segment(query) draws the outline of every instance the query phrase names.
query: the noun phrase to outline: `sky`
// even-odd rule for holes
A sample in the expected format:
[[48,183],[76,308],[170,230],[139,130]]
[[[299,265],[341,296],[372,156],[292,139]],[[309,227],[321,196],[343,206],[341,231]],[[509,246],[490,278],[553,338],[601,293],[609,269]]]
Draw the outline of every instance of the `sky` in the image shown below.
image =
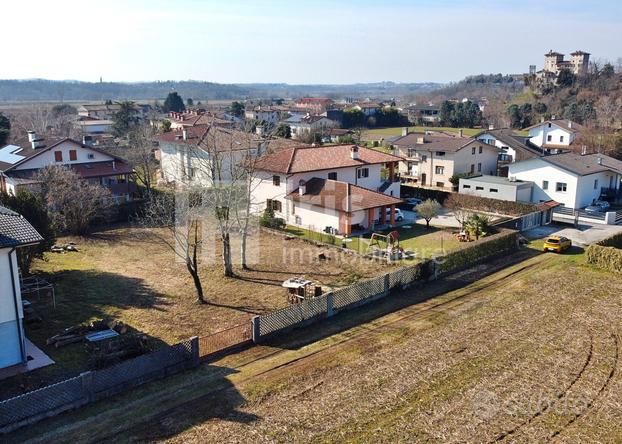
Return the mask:
[[531,63],[542,67],[544,53],[551,49],[567,54],[578,49],[590,52],[596,59],[616,61],[622,54],[622,1],[618,0],[467,0],[167,0],[20,0],[3,3],[0,33],[3,38],[0,78],[36,78],[105,81],[200,80],[224,83],[279,83],[302,84],[334,83],[339,84],[386,81],[403,82],[450,82],[477,73],[523,73]]

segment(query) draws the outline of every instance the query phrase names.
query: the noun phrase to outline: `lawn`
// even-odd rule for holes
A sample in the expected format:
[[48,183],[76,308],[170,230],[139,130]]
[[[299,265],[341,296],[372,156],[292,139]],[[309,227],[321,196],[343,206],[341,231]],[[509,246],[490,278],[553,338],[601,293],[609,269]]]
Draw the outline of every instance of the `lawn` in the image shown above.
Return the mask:
[[[194,287],[184,264],[177,261],[172,251],[159,242],[151,242],[135,236],[140,229],[119,228],[92,234],[88,237],[59,239],[59,243],[75,241],[80,252],[61,254],[47,253],[44,260],[35,262],[33,271],[54,283],[57,307],[53,309],[49,300],[29,298],[43,322],[26,325],[26,336],[58,363],[3,382],[0,391],[0,398],[36,387],[84,370],[88,356],[83,344],[72,344],[58,349],[46,345],[46,339],[67,327],[101,318],[111,318],[125,322],[131,329],[148,335],[154,347],[162,343],[173,343],[195,335],[204,336],[249,320],[254,315],[268,312],[286,306],[287,302],[282,282],[292,276],[303,276],[328,289],[349,284],[363,276],[382,274],[385,265],[342,253],[335,249],[315,246],[297,239],[287,240],[282,236],[261,232],[255,251],[259,254],[248,272],[236,268],[237,278],[223,278],[220,255],[216,255],[214,264],[202,267],[201,275],[208,304],[197,304]],[[326,260],[318,260],[318,253],[324,253]]]
[[[414,252],[417,260],[421,260],[444,254],[458,247],[459,243],[452,230],[443,229],[435,227],[426,228],[424,225],[414,223],[411,225],[404,226],[389,230],[382,230],[377,233],[385,235],[392,231],[398,231],[399,235],[399,245],[406,250]],[[324,233],[319,233],[307,230],[303,228],[292,226],[287,226],[285,231],[293,235],[315,241],[344,246],[348,249],[363,255],[367,253],[371,240],[371,233],[359,236],[353,236],[344,242],[341,237],[337,237]],[[386,242],[381,239],[378,248],[386,248]]]
[[37,438],[42,441],[86,441],[253,442],[622,442],[622,369],[619,361],[622,326],[622,276],[587,267],[579,250],[560,255],[523,251],[440,281],[422,284],[365,307],[291,334],[281,339],[224,358],[197,371],[143,387],[138,391],[23,430],[15,439]]
[[[393,128],[386,128],[372,129],[365,132],[368,134],[378,135],[385,136],[400,136],[402,133],[402,127],[397,127]],[[445,131],[458,134],[460,128],[440,127],[433,127],[413,126],[408,128],[410,132],[437,131]],[[462,128],[464,136],[473,136],[479,133],[484,130],[482,129]]]

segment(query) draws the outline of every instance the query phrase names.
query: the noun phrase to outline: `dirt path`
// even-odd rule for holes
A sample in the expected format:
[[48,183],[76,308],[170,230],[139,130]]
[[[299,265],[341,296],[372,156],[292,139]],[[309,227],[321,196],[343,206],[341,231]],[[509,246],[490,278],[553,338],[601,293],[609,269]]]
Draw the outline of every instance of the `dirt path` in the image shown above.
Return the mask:
[[[621,309],[618,302],[607,297],[615,287],[622,289],[622,279],[602,285],[585,278],[564,289],[556,300],[548,299],[542,284],[553,281],[560,269],[579,268],[574,261],[550,255],[538,255],[485,277],[495,269],[483,266],[395,296],[376,305],[291,335],[286,341],[252,348],[187,374],[144,387],[123,398],[89,407],[85,411],[52,419],[31,434],[25,433],[18,438],[36,441],[137,441],[167,439],[180,442],[367,441],[500,442],[559,439],[578,429],[586,431],[585,422],[611,421],[610,413],[603,414],[602,403],[618,402],[609,395],[618,387],[618,323],[604,322]],[[598,296],[603,286],[603,297],[586,299],[577,310],[577,291],[587,287]],[[522,257],[497,262],[497,268]],[[610,309],[603,319],[602,304]],[[595,272],[580,268],[586,275]]]

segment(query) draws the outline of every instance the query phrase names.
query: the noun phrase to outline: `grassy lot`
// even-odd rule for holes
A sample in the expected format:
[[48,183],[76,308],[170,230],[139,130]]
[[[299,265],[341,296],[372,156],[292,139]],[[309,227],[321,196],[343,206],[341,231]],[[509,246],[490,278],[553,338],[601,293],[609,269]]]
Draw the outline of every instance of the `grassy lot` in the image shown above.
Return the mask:
[[[394,136],[400,136],[402,133],[402,127],[397,127],[393,128],[386,128],[372,129],[365,132],[371,135]],[[458,133],[460,129],[459,128],[441,127],[433,127],[413,126],[408,128],[411,132],[434,131],[445,131],[454,133]],[[482,129],[463,128],[463,134],[466,136],[472,136],[482,131]]]
[[[400,235],[399,241],[402,248],[416,253],[416,259],[420,260],[427,259],[439,254],[443,254],[456,248],[459,244],[458,240],[451,230],[446,230],[431,226],[428,230],[425,226],[414,223],[406,228],[402,226],[395,229],[378,231],[378,233],[386,235],[391,231],[397,230]],[[307,230],[303,228],[292,226],[287,226],[286,231],[293,235],[320,242],[331,243],[342,246],[342,238],[338,238],[324,233],[319,233]],[[370,244],[371,232],[362,236],[352,237],[350,241],[345,243],[346,248],[365,255]],[[380,240],[379,248],[386,248],[386,242]]]
[[127,396],[91,406],[22,431],[14,440],[36,437],[47,442],[124,441],[223,442],[547,442],[555,439],[565,442],[620,442],[622,438],[622,382],[619,335],[622,329],[622,277],[585,266],[580,249],[563,255],[541,254],[527,249],[518,255],[520,262],[507,266],[511,258],[500,259],[496,270],[483,266],[440,281],[422,285],[284,338],[225,358],[192,372],[141,388]]
[[[136,237],[137,229],[120,228],[94,234],[87,238],[66,238],[58,242],[75,241],[80,252],[61,254],[47,253],[44,261],[34,263],[34,272],[50,280],[55,285],[57,305],[56,309],[45,299],[29,298],[44,322],[26,325],[26,336],[58,363],[5,381],[0,387],[0,398],[29,390],[84,370],[88,356],[83,344],[72,344],[58,349],[45,345],[46,339],[67,327],[101,318],[114,318],[151,337],[154,347],[161,343],[173,343],[195,335],[202,336],[248,321],[253,315],[271,311],[288,305],[281,283],[289,277],[303,276],[327,288],[346,285],[363,276],[372,276],[381,273],[385,265],[344,254],[334,249],[315,246],[297,239],[289,240],[262,231],[258,243],[251,245],[251,249],[258,252],[257,261],[250,264],[251,271],[236,270],[239,278],[223,278],[220,255],[216,254],[214,265],[205,266],[201,273],[208,305],[197,305],[194,287],[184,264],[177,262],[172,252],[160,243],[147,241]],[[329,258],[320,262],[318,253],[323,253]]]

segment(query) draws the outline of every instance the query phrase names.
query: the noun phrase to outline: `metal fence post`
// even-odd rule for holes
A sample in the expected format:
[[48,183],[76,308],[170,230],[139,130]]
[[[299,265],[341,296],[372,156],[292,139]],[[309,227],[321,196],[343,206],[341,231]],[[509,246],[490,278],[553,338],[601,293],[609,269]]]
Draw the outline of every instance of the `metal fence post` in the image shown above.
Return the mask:
[[259,316],[255,316],[251,319],[252,327],[252,339],[253,343],[257,344],[260,338],[260,318]]
[[387,296],[389,294],[390,288],[390,277],[389,273],[388,273],[384,275],[384,287],[383,296]]
[[84,396],[87,403],[89,403],[95,400],[93,382],[93,372],[91,371],[80,373],[82,391]]
[[191,360],[191,368],[197,367],[200,363],[199,337],[195,336],[194,336],[190,338]]
[[327,313],[327,317],[332,317],[334,314],[334,297],[332,292],[326,294]]

